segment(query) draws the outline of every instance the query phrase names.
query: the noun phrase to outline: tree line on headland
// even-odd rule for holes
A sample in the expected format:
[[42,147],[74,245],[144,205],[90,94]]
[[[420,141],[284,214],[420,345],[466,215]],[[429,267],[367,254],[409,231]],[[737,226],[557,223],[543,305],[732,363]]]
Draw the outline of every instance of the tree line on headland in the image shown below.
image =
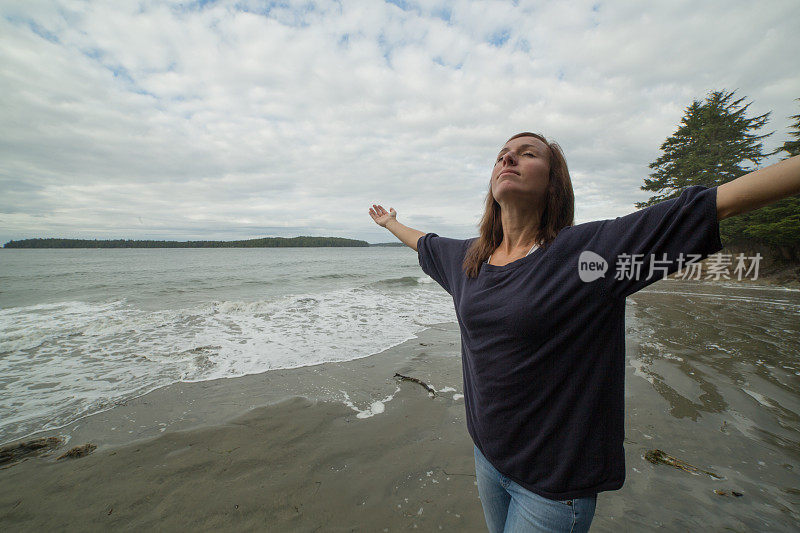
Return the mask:
[[3,248],[247,248],[278,247],[365,247],[370,245],[366,241],[335,237],[321,237],[302,236],[291,238],[272,237],[235,241],[188,241],[182,242],[174,241],[138,240],[91,240],[50,238],[38,239],[12,240],[5,244]]
[[[771,112],[752,117],[747,117],[747,109],[752,103],[743,104],[745,97],[735,98],[735,91],[711,91],[704,101],[695,100],[686,110],[678,128],[661,146],[662,155],[649,166],[653,171],[640,189],[658,193],[645,202],[637,203],[636,207],[641,208],[678,196],[684,188],[695,185],[714,187],[733,180],[753,170],[744,165],[757,167],[767,157],[780,154],[782,160],[800,154],[800,114],[791,116],[789,139],[774,151],[765,151],[761,141],[774,133],[758,134],[767,123]],[[796,264],[800,263],[800,195],[795,195],[753,211],[728,218],[720,222],[720,234],[723,245],[728,249],[772,251],[770,259],[787,261]]]

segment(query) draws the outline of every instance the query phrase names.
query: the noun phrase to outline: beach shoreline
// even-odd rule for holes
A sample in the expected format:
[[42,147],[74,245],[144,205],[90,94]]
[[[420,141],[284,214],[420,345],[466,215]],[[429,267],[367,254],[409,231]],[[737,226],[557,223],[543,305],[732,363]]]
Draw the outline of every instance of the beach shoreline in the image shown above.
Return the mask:
[[[70,441],[48,456],[31,458],[0,470],[0,525],[6,531],[83,530],[362,531],[487,531],[476,486],[472,443],[466,427],[458,324],[445,322],[422,330],[417,337],[365,358],[204,382],[175,383],[59,428],[26,437],[63,435]],[[702,347],[681,340],[680,352],[664,352],[679,330],[690,330],[703,315],[709,328],[715,319],[707,310],[693,317],[676,308],[684,297],[659,291],[636,294],[625,311],[628,327],[645,333],[626,337],[625,438],[626,483],[621,490],[600,493],[591,531],[716,529],[792,531],[800,515],[796,472],[800,467],[791,448],[770,446],[752,420],[773,431],[781,430],[765,418],[777,397],[787,406],[794,400],[751,373],[751,386],[733,382],[710,365],[723,364],[743,368],[735,358],[715,359]],[[652,465],[644,456],[655,448],[722,477],[696,475],[665,465]],[[66,449],[90,442],[99,447],[85,458],[56,460]],[[395,373],[417,378],[438,391],[433,398],[421,384],[396,378]],[[769,399],[741,389],[769,391]],[[666,319],[674,321],[673,330],[663,324]]]
[[[0,471],[0,524],[13,530],[56,529],[195,529],[305,531],[394,531],[401,529],[484,531],[485,525],[475,483],[472,443],[465,428],[458,324],[438,324],[419,333],[417,337],[366,358],[340,363],[331,363],[206,382],[175,383],[57,429],[38,433],[27,438],[57,435],[68,437],[68,443],[46,457],[33,457]],[[55,459],[68,448],[89,442],[99,446],[91,455],[77,459]],[[419,384],[394,377],[395,372],[417,378],[439,391],[434,397]]]
[[[119,402],[108,408],[88,414],[63,426],[38,431],[2,444],[10,444],[42,437],[61,436],[69,447],[90,441],[104,448],[123,446],[151,439],[167,432],[189,430],[222,424],[255,408],[268,406],[296,397],[317,401],[339,402],[350,407],[353,416],[360,418],[372,416],[370,408],[373,403],[391,396],[400,384],[394,373],[421,371],[421,375],[437,389],[462,389],[460,366],[460,335],[457,323],[442,323],[429,326],[413,338],[366,357],[340,362],[328,362],[291,368],[278,368],[255,374],[198,381],[183,381],[161,386],[147,392]],[[441,357],[450,358],[450,365],[442,365]],[[430,360],[436,364],[428,369],[424,362]],[[454,375],[453,366],[457,367],[458,373]]]

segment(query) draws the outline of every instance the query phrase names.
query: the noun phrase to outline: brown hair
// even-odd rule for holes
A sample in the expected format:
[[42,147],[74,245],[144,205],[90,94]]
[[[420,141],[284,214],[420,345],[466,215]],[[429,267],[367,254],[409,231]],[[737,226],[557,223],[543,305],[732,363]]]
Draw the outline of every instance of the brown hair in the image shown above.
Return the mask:
[[[533,137],[539,139],[549,148],[550,158],[549,180],[544,202],[544,207],[537,231],[537,240],[544,249],[551,243],[562,228],[574,225],[574,194],[565,158],[559,145],[554,142],[549,142],[540,134],[525,132],[512,136],[509,141],[519,137]],[[467,250],[463,264],[463,269],[468,277],[477,277],[481,266],[502,242],[503,232],[501,217],[501,207],[493,197],[490,182],[483,216],[479,224],[479,236]]]

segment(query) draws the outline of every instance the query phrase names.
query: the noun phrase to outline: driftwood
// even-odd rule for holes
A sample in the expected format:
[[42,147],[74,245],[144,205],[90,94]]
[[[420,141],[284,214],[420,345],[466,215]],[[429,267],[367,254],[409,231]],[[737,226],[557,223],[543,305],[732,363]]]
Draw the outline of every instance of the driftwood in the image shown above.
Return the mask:
[[13,461],[17,461],[27,457],[41,455],[49,452],[63,444],[63,437],[44,437],[18,443],[7,445],[0,449],[0,464]]
[[[727,496],[728,492],[724,490],[715,489],[714,492],[718,495],[723,496]],[[731,490],[730,494],[736,497],[740,497],[744,495],[743,494],[739,492]]]
[[659,449],[653,449],[646,452],[645,459],[654,464],[660,463],[672,466],[690,473],[697,474],[703,473],[717,479],[723,479],[720,475],[709,471],[698,468],[668,454]]
[[399,377],[399,378],[417,383],[426,389],[431,395],[435,397],[436,391],[430,386],[426,383],[416,378],[402,375],[398,373],[395,373],[394,377]]
[[97,448],[97,446],[91,443],[88,443],[82,446],[78,446],[74,447],[57,458],[59,460],[65,458],[78,458],[83,457],[89,454]]

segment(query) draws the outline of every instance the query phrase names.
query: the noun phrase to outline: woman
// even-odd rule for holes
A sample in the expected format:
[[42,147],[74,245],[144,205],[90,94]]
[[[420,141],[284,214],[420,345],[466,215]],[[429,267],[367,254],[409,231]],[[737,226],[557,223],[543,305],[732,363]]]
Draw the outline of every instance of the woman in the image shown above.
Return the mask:
[[695,186],[684,189],[681,195],[623,217],[573,225],[573,190],[561,149],[540,135],[526,132],[513,136],[499,152],[492,173],[479,238],[457,240],[415,230],[398,223],[395,210],[375,205],[369,211],[373,219],[418,252],[421,268],[452,295],[461,332],[467,428],[473,441],[479,495],[490,531],[587,531],[593,518],[597,493],[621,488],[624,481],[624,298],[670,273],[720,250],[719,220],[760,207],[800,192],[800,156],[789,159],[714,188]]

